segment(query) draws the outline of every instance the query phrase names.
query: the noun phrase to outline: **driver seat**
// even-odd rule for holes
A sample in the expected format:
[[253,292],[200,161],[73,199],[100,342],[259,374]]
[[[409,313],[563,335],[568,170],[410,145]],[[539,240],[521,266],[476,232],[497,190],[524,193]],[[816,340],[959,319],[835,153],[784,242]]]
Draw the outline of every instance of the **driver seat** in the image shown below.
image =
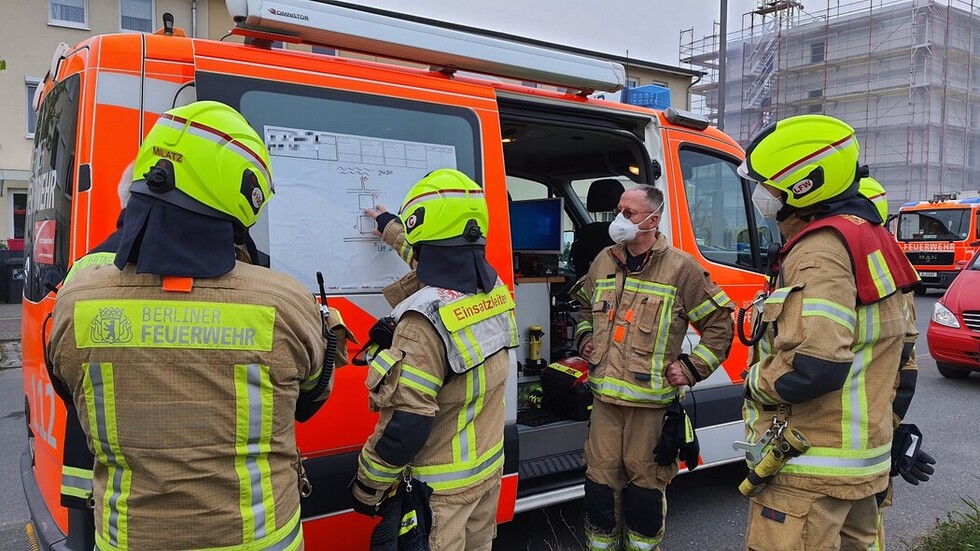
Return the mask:
[[[570,258],[575,269],[576,279],[580,279],[587,274],[591,263],[604,248],[614,244],[608,233],[609,221],[597,221],[584,225],[576,230],[575,237],[571,247]],[[586,204],[587,211],[591,213],[611,212],[616,209],[621,196],[625,190],[621,181],[614,179],[601,179],[590,183]]]

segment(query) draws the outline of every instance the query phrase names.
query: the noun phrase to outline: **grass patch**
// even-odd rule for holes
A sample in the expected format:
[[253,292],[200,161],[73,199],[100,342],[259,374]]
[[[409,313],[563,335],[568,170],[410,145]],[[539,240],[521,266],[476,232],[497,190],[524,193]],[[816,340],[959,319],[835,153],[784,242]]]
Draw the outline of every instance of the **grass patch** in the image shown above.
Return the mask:
[[915,546],[909,551],[980,551],[980,506],[974,501],[960,498],[967,506],[968,510],[964,512],[953,512],[947,513],[947,518],[942,521],[937,520],[937,525],[934,531]]

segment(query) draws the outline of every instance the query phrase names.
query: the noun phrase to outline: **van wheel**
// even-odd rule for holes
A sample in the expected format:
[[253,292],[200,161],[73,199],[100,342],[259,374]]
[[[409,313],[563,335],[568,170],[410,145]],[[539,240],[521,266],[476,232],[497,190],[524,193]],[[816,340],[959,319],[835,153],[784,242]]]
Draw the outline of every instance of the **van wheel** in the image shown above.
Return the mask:
[[926,295],[928,290],[925,286],[921,284],[917,284],[914,288],[913,290],[915,295],[918,296],[924,296]]
[[971,374],[969,370],[958,369],[953,367],[948,364],[937,362],[937,368],[941,375],[947,378],[958,379],[962,379],[967,377]]

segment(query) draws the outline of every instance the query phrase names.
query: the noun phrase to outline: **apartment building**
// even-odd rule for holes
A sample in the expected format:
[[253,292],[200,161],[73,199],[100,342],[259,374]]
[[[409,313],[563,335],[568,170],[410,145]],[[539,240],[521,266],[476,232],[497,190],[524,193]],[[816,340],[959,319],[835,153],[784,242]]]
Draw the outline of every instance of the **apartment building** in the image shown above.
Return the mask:
[[[239,41],[240,37],[228,35],[233,25],[223,0],[8,0],[5,4],[4,16],[0,18],[0,57],[7,65],[0,73],[0,96],[6,100],[0,103],[0,130],[0,247],[16,248],[22,244],[31,153],[36,119],[32,99],[39,84],[51,67],[53,54],[60,43],[73,45],[97,34],[128,32],[152,32],[162,26],[163,13],[172,13],[176,25],[190,36]],[[631,87],[657,83],[671,90],[674,106],[688,108],[688,90],[693,79],[701,75],[702,71],[588,51],[564,45],[549,44],[499,33],[491,34],[624,63]],[[375,60],[375,58],[324,47],[314,47],[316,53]],[[309,46],[274,44],[273,47],[310,50]],[[448,27],[473,31],[463,26],[446,24]],[[609,95],[608,99],[615,100],[619,95]]]
[[[821,0],[806,3],[807,12],[801,2],[761,0],[757,9],[745,16],[742,29],[728,36],[725,130],[744,145],[766,124],[796,114],[821,113],[841,118],[855,127],[862,149],[862,160],[887,189],[892,213],[904,202],[930,199],[936,194],[980,189],[980,67],[980,3],[968,0],[871,0],[845,2]],[[682,62],[711,71],[717,67],[717,36],[682,44]],[[719,116],[717,71],[692,89],[697,106],[716,122]]]

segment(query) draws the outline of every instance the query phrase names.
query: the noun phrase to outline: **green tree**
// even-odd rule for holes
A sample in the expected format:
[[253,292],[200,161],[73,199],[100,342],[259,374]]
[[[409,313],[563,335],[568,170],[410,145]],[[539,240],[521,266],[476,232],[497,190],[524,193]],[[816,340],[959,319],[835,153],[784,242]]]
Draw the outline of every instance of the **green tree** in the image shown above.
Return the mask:
[[6,68],[6,63],[4,59],[0,59],[0,70],[5,70]]

